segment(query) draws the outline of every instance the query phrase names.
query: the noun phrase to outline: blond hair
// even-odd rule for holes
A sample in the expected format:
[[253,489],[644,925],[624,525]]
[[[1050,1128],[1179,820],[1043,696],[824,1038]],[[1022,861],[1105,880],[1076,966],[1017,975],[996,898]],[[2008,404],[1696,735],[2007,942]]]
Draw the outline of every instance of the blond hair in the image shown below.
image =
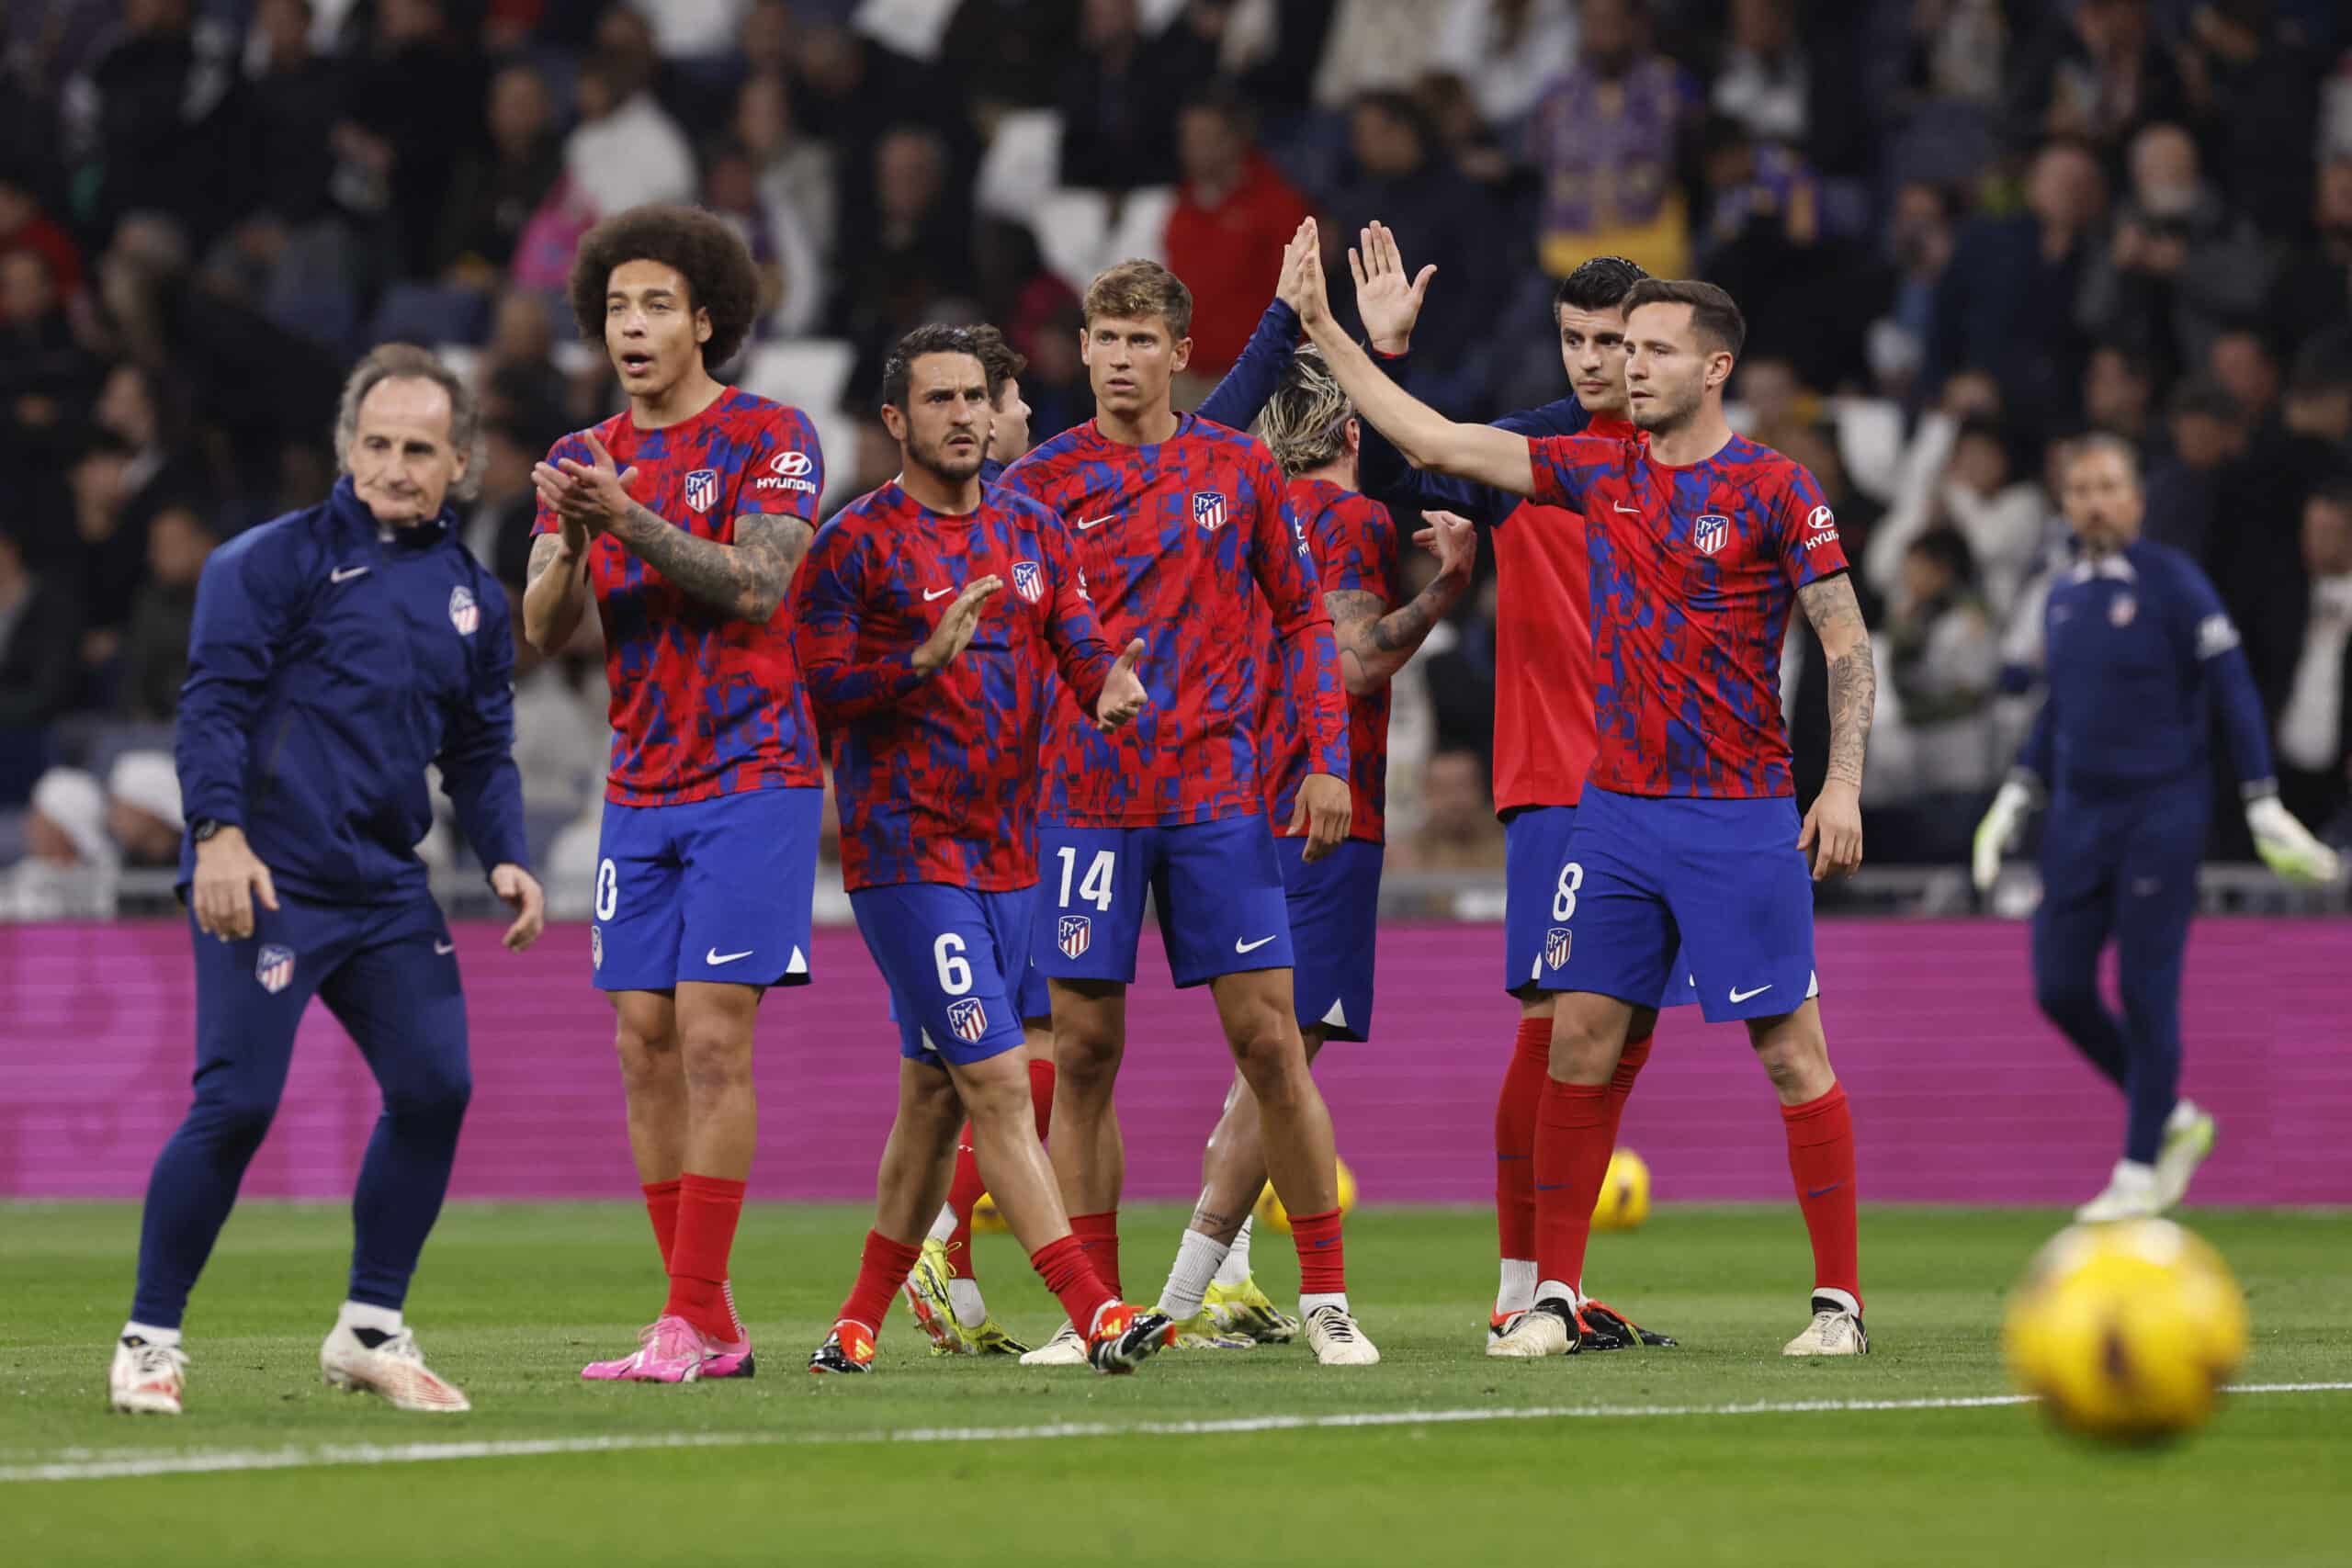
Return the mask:
[[1098,274],[1088,286],[1083,301],[1083,318],[1089,325],[1099,319],[1164,321],[1173,341],[1189,337],[1193,308],[1191,291],[1171,271],[1158,262],[1137,258],[1121,262]]
[[1308,344],[1297,352],[1261,416],[1259,432],[1287,477],[1318,470],[1340,459],[1347,451],[1346,426],[1354,412],[1352,404],[1317,350]]

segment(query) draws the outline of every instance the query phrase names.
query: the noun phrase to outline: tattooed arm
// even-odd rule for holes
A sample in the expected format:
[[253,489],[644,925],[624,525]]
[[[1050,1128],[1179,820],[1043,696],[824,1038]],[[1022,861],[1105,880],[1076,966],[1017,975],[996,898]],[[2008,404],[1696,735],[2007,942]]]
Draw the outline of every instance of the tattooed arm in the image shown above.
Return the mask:
[[1473,523],[1447,512],[1430,513],[1430,527],[1416,537],[1438,556],[1441,571],[1412,601],[1391,611],[1381,594],[1357,589],[1327,591],[1325,600],[1340,653],[1344,683],[1350,695],[1364,694],[1385,686],[1416,652],[1436,624],[1451,613],[1471,581],[1476,556],[1476,533]]
[[733,545],[701,538],[673,525],[634,502],[608,531],[634,554],[661,573],[663,578],[707,605],[738,619],[765,623],[784,599],[813,535],[811,525],[797,516],[749,513],[736,515]]
[[1861,863],[1862,835],[1859,799],[1868,737],[1874,711],[1876,679],[1869,637],[1849,576],[1842,572],[1815,581],[1798,592],[1800,604],[1822,644],[1827,661],[1831,729],[1826,783],[1805,818],[1798,843],[1801,850],[1818,844],[1814,860],[1815,879],[1849,873]]

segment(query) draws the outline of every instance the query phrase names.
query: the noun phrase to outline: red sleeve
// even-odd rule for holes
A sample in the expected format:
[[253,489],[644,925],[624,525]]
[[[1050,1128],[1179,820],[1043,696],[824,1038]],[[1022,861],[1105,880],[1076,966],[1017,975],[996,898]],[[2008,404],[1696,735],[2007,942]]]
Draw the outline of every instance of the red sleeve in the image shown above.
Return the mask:
[[771,411],[752,446],[737,502],[739,514],[794,515],[814,525],[818,517],[824,482],[822,454],[812,425],[798,410],[780,407]]
[[1064,525],[1058,518],[1045,515],[1037,520],[1041,547],[1051,584],[1051,600],[1046,629],[1062,678],[1084,715],[1093,716],[1115,655],[1103,636]]
[[1316,518],[1312,534],[1315,560],[1324,592],[1360,592],[1375,594],[1388,609],[1394,586],[1385,564],[1385,535],[1392,528],[1385,507],[1358,493],[1342,495]]
[[1775,509],[1778,550],[1783,572],[1791,583],[1799,589],[1849,569],[1833,514],[1812,474],[1801,465],[1790,464],[1785,473]]
[[1337,647],[1310,550],[1306,520],[1295,512],[1272,456],[1253,440],[1249,472],[1254,513],[1253,571],[1272,613],[1283,667],[1278,675],[1311,730],[1312,771],[1346,778],[1350,772],[1344,683]]
[[1580,435],[1529,437],[1530,460],[1535,484],[1529,499],[1537,504],[1582,513],[1590,485],[1623,459],[1622,444],[1610,439]]

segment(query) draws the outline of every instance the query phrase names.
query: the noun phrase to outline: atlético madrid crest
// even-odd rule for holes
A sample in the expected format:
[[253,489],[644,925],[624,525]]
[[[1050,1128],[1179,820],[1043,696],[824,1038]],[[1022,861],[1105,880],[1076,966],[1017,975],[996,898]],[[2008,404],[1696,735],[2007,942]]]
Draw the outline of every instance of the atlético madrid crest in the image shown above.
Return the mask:
[[1034,604],[1042,598],[1042,576],[1039,565],[1035,562],[1023,560],[1012,564],[1012,584],[1017,593],[1024,600]]
[[1728,537],[1728,518],[1723,514],[1702,514],[1696,519],[1692,536],[1692,545],[1701,554],[1712,557],[1718,552]]
[[1091,945],[1091,918],[1083,916],[1064,916],[1059,918],[1057,931],[1057,946],[1065,957],[1075,959],[1085,953]]
[[296,956],[292,950],[281,944],[269,944],[263,947],[258,954],[254,973],[255,979],[266,991],[273,995],[283,991],[290,982],[294,972]]
[[1191,508],[1193,520],[1204,533],[1213,533],[1227,521],[1227,514],[1226,498],[1219,491],[1195,491],[1191,494]]
[[474,596],[467,587],[459,585],[452,589],[448,605],[448,613],[453,625],[461,636],[472,636],[477,629],[480,620],[480,608]]
[[1547,931],[1544,957],[1546,967],[1555,970],[1562,968],[1568,960],[1572,947],[1572,931],[1566,928],[1555,927]]
[[695,513],[707,513],[716,502],[718,491],[718,475],[714,469],[703,468],[690,471],[684,479],[684,500],[687,506]]
[[984,1037],[988,1026],[984,1007],[979,999],[967,998],[953,1002],[946,1011],[951,1028],[957,1037],[968,1043],[977,1043]]

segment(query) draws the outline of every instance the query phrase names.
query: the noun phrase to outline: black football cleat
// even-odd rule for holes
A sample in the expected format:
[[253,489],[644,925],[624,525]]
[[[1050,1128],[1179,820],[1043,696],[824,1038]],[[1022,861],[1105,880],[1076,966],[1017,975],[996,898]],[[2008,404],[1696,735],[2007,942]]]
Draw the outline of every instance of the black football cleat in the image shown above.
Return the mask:
[[1607,1304],[1588,1299],[1578,1316],[1583,1331],[1583,1349],[1603,1351],[1678,1346],[1673,1337],[1641,1327]]

